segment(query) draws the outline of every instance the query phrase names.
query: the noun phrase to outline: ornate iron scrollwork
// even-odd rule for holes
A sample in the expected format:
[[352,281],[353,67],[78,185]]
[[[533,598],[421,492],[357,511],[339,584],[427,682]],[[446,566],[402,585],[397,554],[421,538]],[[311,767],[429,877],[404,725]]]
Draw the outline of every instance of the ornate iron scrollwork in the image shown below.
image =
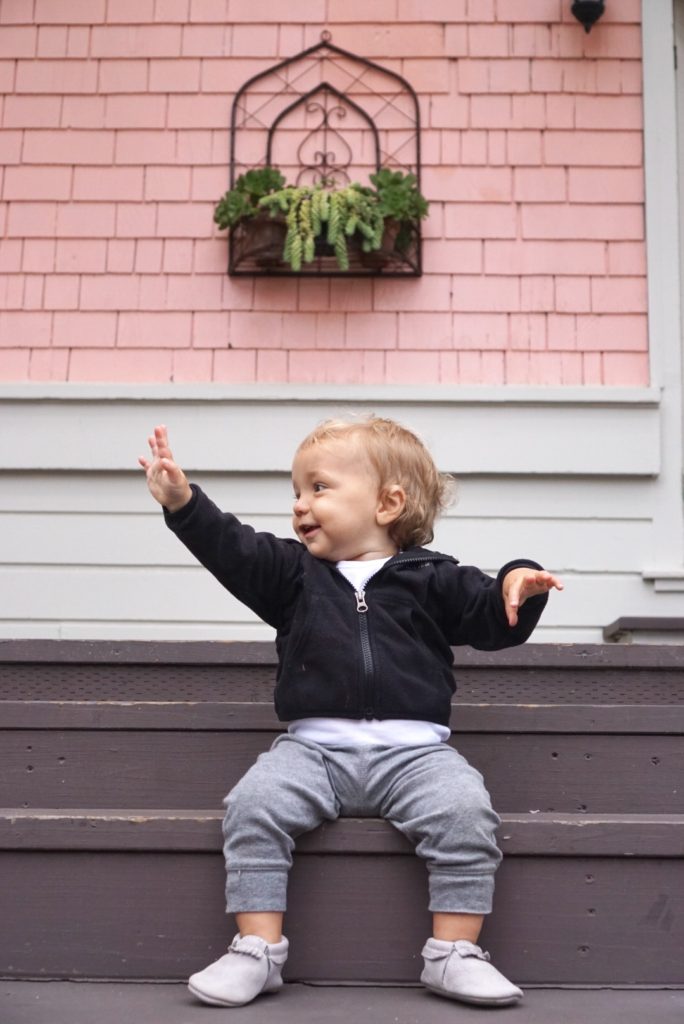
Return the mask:
[[[308,113],[319,111],[322,115],[319,124],[309,132],[297,149],[297,155],[302,168],[297,177],[297,184],[303,183],[309,175],[310,183],[328,185],[337,185],[341,180],[348,184],[350,179],[346,169],[352,161],[352,151],[341,132],[337,130],[331,122],[333,115],[343,121],[347,113],[343,105],[338,104],[329,108],[320,102],[310,102],[305,106]],[[332,138],[336,146],[342,146],[346,153],[346,160],[339,157],[336,151],[330,148]],[[312,155],[308,154],[312,144],[323,148],[314,148]]]
[[[249,79],[237,92],[232,106],[230,136],[230,187],[242,172],[258,166],[277,166],[291,184],[342,187],[355,180],[367,185],[369,175],[385,167],[415,174],[420,187],[420,122],[418,100],[414,90],[401,75],[334,45],[328,31],[321,34],[321,42]],[[354,258],[347,275],[415,276],[421,273],[420,227],[417,223],[409,248],[398,258],[383,261]],[[240,225],[230,231],[229,274],[291,274],[288,266],[252,256],[244,227]],[[324,253],[300,271],[297,276],[340,273],[332,257]]]

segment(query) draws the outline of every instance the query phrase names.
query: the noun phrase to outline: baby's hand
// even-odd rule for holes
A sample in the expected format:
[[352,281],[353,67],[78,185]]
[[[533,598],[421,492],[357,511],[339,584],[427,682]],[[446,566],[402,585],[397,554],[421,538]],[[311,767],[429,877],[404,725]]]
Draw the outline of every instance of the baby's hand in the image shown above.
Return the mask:
[[554,588],[560,591],[565,588],[558,578],[546,571],[523,567],[519,567],[509,571],[504,578],[502,586],[502,591],[508,623],[512,627],[518,624],[518,611],[529,597],[546,593]]
[[171,512],[179,511],[192,497],[192,491],[182,470],[174,461],[169,445],[166,427],[161,425],[154,428],[154,434],[147,438],[152,456],[151,460],[139,456],[138,462],[146,472],[148,487],[153,497]]

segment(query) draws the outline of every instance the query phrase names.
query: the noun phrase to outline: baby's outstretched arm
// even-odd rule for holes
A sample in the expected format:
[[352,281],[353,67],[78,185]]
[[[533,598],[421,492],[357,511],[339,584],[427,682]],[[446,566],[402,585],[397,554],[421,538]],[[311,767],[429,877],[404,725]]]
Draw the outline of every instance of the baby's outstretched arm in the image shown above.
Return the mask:
[[168,442],[167,428],[161,425],[154,428],[154,434],[147,438],[152,458],[139,457],[139,463],[145,471],[149,490],[154,498],[171,512],[176,512],[192,498],[192,491],[183,471],[174,461]]
[[529,597],[547,593],[554,588],[560,591],[564,589],[563,585],[558,578],[546,571],[520,567],[513,569],[506,574],[503,580],[502,591],[507,618],[510,626],[515,626],[518,621],[518,611]]

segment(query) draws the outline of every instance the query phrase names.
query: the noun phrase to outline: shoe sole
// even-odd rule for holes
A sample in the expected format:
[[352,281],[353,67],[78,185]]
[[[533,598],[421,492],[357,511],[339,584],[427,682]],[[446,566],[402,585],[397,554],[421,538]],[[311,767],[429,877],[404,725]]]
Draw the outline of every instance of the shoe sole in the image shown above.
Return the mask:
[[243,1002],[232,1002],[211,997],[203,993],[193,986],[188,984],[188,989],[192,995],[193,995],[202,1002],[209,1005],[229,1007],[237,1007],[247,1005]]
[[191,984],[188,984],[188,989],[192,995],[207,1005],[220,1006],[231,1008],[235,1008],[247,1005],[256,999],[263,995],[275,994],[283,985],[275,986],[271,988],[266,988],[257,993],[254,999],[240,1002],[224,1000],[209,996],[202,992]]
[[474,1005],[485,1005],[497,1007],[512,1006],[520,1002],[523,997],[522,995],[515,995],[508,997],[499,998],[473,997],[454,993],[423,983],[425,988],[437,995],[457,1001]]

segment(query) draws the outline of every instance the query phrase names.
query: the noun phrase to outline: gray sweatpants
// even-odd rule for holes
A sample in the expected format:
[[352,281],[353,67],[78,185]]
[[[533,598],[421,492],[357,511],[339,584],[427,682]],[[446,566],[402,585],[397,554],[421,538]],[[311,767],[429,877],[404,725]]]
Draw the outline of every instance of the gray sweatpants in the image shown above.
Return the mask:
[[224,845],[227,875],[226,896],[228,912],[285,911],[288,873],[291,866],[295,837],[339,816],[384,817],[415,844],[418,855],[425,859],[429,873],[430,911],[488,914],[491,910],[495,871],[502,857],[493,837],[500,822],[492,807],[481,777],[453,748],[441,743],[419,746],[338,748],[318,745],[283,733],[257,761],[225,798]]

